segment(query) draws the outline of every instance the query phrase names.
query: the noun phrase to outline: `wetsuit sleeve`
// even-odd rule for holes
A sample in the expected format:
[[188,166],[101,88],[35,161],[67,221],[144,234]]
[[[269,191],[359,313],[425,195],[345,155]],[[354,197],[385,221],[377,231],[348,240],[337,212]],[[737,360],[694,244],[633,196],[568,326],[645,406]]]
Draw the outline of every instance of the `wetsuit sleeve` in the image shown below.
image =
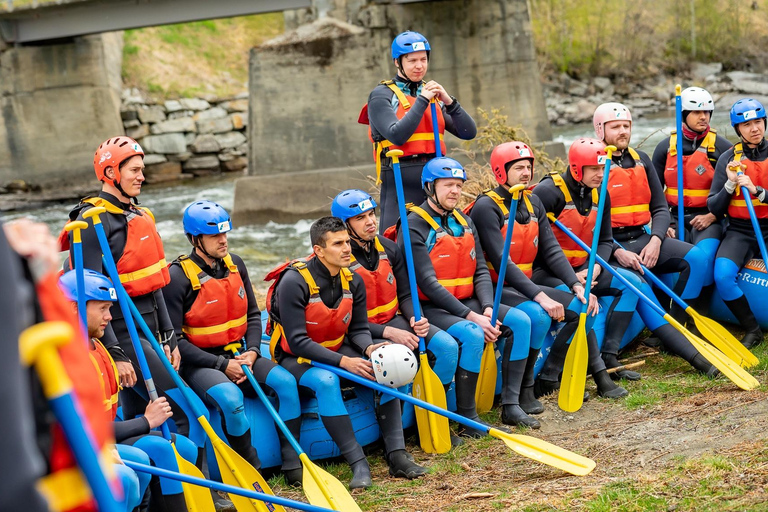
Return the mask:
[[261,314],[246,267],[242,259],[236,255],[232,255],[233,261],[238,268],[243,284],[248,303],[247,314],[247,328],[245,336],[245,343],[246,351],[255,351],[257,355],[261,355],[260,350],[262,327],[261,318]]
[[477,133],[476,125],[473,119],[461,106],[456,99],[450,106],[443,106],[443,111],[445,123],[445,130],[463,140],[473,140]]
[[130,438],[149,434],[150,430],[148,421],[143,416],[132,419],[123,421],[114,421],[115,442],[120,443]]
[[309,297],[307,285],[298,272],[289,270],[282,277],[276,291],[277,308],[286,339],[291,350],[297,357],[301,357],[339,367],[342,355],[332,351],[315,342],[307,335],[305,309],[308,303]]
[[[501,227],[503,223],[503,218],[500,210],[495,204],[492,199],[486,196],[481,196],[477,200],[469,216],[474,223],[481,246],[488,260],[495,269],[499,269],[504,245],[504,238],[501,233]],[[514,262],[508,261],[505,279],[505,284],[513,288],[528,298],[533,299],[540,291],[539,287],[530,280]]]
[[374,343],[368,325],[369,324],[367,315],[366,290],[362,277],[353,273],[353,278],[350,286],[353,296],[353,305],[352,314],[346,337],[347,341],[363,354],[368,347]]
[[[472,311],[444,288],[437,280],[435,271],[431,261],[427,247],[427,238],[431,229],[426,222],[415,214],[409,214],[408,219],[417,284],[422,293],[435,305],[458,317],[465,318]],[[402,235],[398,233],[398,246],[403,247]]]
[[175,332],[173,324],[171,322],[164,297],[163,289],[158,289],[153,292],[158,308],[157,312],[159,325],[158,328],[161,335],[170,336],[167,340],[169,346],[172,351],[178,346],[178,339]]
[[670,224],[670,218],[669,207],[664,194],[659,178],[651,161],[647,154],[639,152],[640,157],[646,168],[646,173],[651,193],[651,201],[649,206],[652,218],[652,229],[651,234],[656,236],[663,241]]
[[556,277],[563,281],[570,289],[578,282],[576,275],[555,237],[545,211],[538,197],[532,195],[531,200],[534,210],[534,215],[537,215],[539,230],[539,244],[536,259],[543,261]]
[[393,272],[397,286],[397,293],[400,311],[404,318],[410,322],[410,318],[414,316],[413,302],[410,290],[410,284],[407,266],[407,261],[403,252],[400,247],[390,240],[384,239],[382,242],[389,259],[392,263]]
[[423,115],[429,105],[429,101],[424,97],[419,95],[414,103],[402,119],[398,119],[391,102],[394,93],[386,86],[380,85],[373,90],[368,99],[368,111],[369,121],[374,130],[384,138],[396,145],[402,145],[411,137],[420,123]]
[[728,164],[734,157],[734,150],[731,148],[720,156],[716,165],[713,179],[707,201],[707,206],[710,212],[721,219],[727,212],[732,196],[725,188],[725,185],[728,180],[726,169]]
[[665,171],[667,156],[670,141],[670,137],[668,137],[659,142],[654,151],[652,159],[652,162],[662,188],[665,186],[665,179],[664,175]]
[[560,190],[551,179],[544,179],[533,189],[533,195],[537,196],[543,207],[545,212],[553,213],[556,217],[560,215],[565,206],[565,199],[562,192]]

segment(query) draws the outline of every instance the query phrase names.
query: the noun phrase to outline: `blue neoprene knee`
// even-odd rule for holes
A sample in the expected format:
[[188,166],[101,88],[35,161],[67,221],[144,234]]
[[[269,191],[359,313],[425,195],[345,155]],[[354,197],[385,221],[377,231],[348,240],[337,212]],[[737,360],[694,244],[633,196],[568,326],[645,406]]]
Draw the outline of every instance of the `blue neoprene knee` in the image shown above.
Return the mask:
[[428,340],[427,351],[432,353],[435,359],[433,370],[440,380],[443,385],[450,384],[457,368],[459,350],[457,341],[446,332],[441,330],[437,332]]
[[551,325],[551,319],[544,309],[537,303],[533,301],[526,301],[516,306],[517,309],[524,312],[529,318],[531,327],[530,340],[530,349],[540,349]]
[[699,296],[706,277],[706,275],[704,271],[707,267],[708,260],[707,255],[703,250],[694,245],[683,258],[689,264],[690,270],[686,285],[680,296],[686,300],[695,298]]
[[216,402],[217,407],[221,413],[225,428],[228,434],[235,437],[243,435],[249,428],[249,423],[245,413],[244,404],[244,398],[242,392],[234,383],[228,382],[224,382],[213,386],[206,391],[207,395]]
[[723,300],[727,301],[736,300],[744,294],[738,285],[737,280],[739,269],[735,262],[727,258],[716,258],[714,265],[714,281],[718,291]]
[[706,256],[707,261],[706,264],[706,270],[701,272],[704,273],[702,286],[708,286],[714,283],[714,267],[715,257],[721,241],[717,238],[709,238],[699,241],[696,245]]
[[460,346],[459,367],[471,373],[479,373],[482,354],[485,342],[483,330],[476,324],[467,320],[463,320],[450,327],[446,332],[457,340]]
[[[141,438],[133,445],[145,452],[157,467],[175,472],[179,472],[177,460],[170,442],[159,436],[147,435]],[[167,495],[179,494],[184,491],[180,482],[171,480],[166,478],[160,478],[161,492]]]
[[[641,299],[638,303],[638,312],[643,320],[647,328],[652,331],[668,323],[664,318],[657,313]],[[642,293],[656,304],[660,306],[659,302],[649,284],[643,281],[642,285],[638,287]]]
[[[207,439],[207,436],[198,421],[194,420],[197,416],[188,403],[186,398],[177,387],[172,389],[168,389],[164,392],[175,401],[183,410],[189,419],[189,433],[185,434],[200,448],[204,447]],[[206,419],[210,420],[210,415],[205,405],[200,397],[193,393],[189,393],[189,399],[196,402],[196,409],[203,412]],[[172,422],[172,417],[167,421]],[[173,427],[171,430],[174,431]]]
[[[122,460],[140,463],[146,465],[150,465],[150,460],[148,455],[140,449],[131,445],[116,444],[115,446]],[[138,502],[131,507],[131,501],[125,500],[128,505],[127,511],[129,512],[134,508],[139,505],[147,489],[151,479],[151,475],[141,472],[137,472],[138,486]]]
[[[615,277],[613,277],[611,283],[611,288],[620,290],[621,294],[614,307],[614,311],[619,312],[631,312],[636,310],[638,301],[638,297],[625,286]],[[621,275],[626,278],[638,288],[641,286],[642,282],[634,273],[620,270]]]
[[512,344],[509,357],[509,361],[518,361],[527,358],[529,353],[531,333],[531,319],[522,311],[515,308],[510,308],[502,320],[502,324],[510,328],[513,331]]
[[123,497],[124,511],[130,512],[141,503],[142,494],[140,494],[140,485],[137,473],[123,464],[114,464],[113,466],[116,474],[121,484],[123,491]]
[[198,448],[191,440],[184,436],[175,433],[174,438],[174,443],[179,454],[183,458],[192,464],[196,464],[198,453]]
[[301,413],[301,409],[296,381],[292,374],[284,368],[280,366],[274,366],[268,373],[265,382],[278,396],[279,408],[279,415],[285,422],[299,417]]
[[344,405],[341,393],[339,380],[336,375],[328,371],[317,368],[312,368],[304,373],[299,382],[299,385],[309,388],[314,392],[317,400],[319,415],[328,417],[346,415],[347,411]]

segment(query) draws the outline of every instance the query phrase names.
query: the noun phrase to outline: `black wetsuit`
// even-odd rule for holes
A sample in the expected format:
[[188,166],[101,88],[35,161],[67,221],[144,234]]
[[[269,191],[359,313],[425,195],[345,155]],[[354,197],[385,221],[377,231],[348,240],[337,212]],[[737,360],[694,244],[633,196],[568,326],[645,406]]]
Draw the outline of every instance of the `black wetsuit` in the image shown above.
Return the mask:
[[[407,95],[417,98],[403,118],[398,120],[393,103],[394,92],[385,85],[379,84],[370,94],[368,100],[368,114],[371,132],[374,141],[388,140],[396,145],[402,145],[411,137],[422,119],[423,114],[429,107],[430,101],[419,95],[421,83],[410,82],[396,75],[393,79],[400,88],[407,91]],[[433,151],[426,154],[403,157],[400,161],[406,203],[420,204],[426,199],[421,186],[421,171],[424,164],[436,155]],[[379,205],[381,207],[380,232],[396,223],[398,216],[398,209],[391,160],[382,155],[382,180]],[[441,107],[445,123],[445,130],[463,140],[472,140],[478,132],[474,121],[455,99],[451,105]]]

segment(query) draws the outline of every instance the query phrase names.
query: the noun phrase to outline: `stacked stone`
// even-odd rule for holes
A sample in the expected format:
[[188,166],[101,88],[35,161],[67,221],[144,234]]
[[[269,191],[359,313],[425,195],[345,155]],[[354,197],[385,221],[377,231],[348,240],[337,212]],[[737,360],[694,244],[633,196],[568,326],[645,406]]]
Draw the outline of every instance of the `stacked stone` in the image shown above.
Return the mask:
[[201,98],[184,98],[156,103],[145,99],[135,90],[124,91],[121,115],[126,135],[137,140],[145,152],[146,179],[150,184],[228,172],[244,171],[248,165],[246,130],[248,119],[248,93],[243,93],[231,98],[219,99],[213,97]]

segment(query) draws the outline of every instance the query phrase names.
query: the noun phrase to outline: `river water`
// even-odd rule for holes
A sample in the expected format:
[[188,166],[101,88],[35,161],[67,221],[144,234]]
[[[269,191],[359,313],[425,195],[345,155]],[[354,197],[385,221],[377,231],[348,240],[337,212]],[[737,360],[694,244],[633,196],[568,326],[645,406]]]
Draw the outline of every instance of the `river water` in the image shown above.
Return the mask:
[[[157,221],[158,230],[163,240],[168,261],[189,252],[190,247],[183,233],[181,220],[184,208],[193,201],[204,199],[216,201],[228,210],[232,211],[234,195],[234,177],[217,178],[192,180],[171,185],[146,186],[141,195],[141,203],[151,208]],[[257,289],[264,289],[267,285],[261,281],[266,272],[286,259],[304,256],[310,252],[309,231],[312,219],[308,219],[289,224],[268,223],[236,227],[229,235],[230,250],[243,258],[248,267],[252,282]],[[639,148],[651,154],[659,141],[667,135],[674,123],[673,114],[667,113],[638,120],[633,127],[632,146],[642,143]],[[74,204],[53,204],[44,207],[0,216],[3,221],[24,216],[46,223],[54,234],[58,234]],[[591,123],[554,129],[555,140],[562,142],[568,147],[577,137],[594,136]],[[720,133],[733,140],[735,135],[728,121],[728,112],[718,112],[711,123]]]

